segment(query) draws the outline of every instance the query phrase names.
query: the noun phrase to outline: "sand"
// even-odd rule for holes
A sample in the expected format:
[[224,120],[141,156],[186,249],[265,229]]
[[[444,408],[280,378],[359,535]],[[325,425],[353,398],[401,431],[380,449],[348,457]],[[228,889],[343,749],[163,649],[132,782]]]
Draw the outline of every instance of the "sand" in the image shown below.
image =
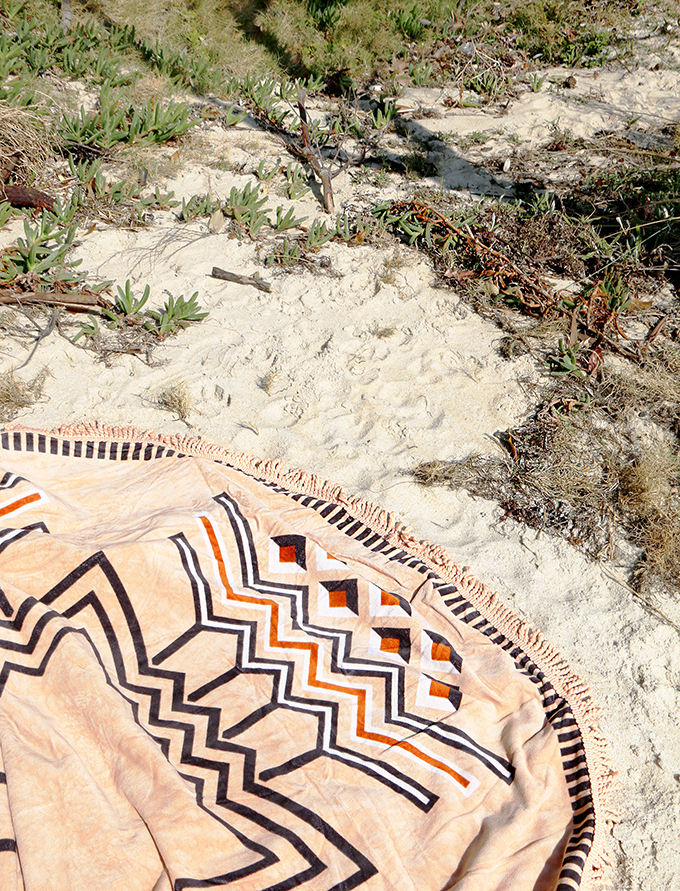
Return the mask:
[[[151,366],[133,356],[114,357],[107,366],[52,332],[18,376],[26,381],[43,368],[49,369],[43,398],[16,418],[22,424],[43,428],[89,420],[195,435],[311,471],[402,516],[418,537],[442,545],[538,627],[587,682],[604,710],[603,723],[621,785],[611,801],[621,816],[611,836],[611,886],[619,891],[662,891],[680,883],[680,607],[671,594],[656,605],[674,625],[658,617],[624,584],[634,556],[631,550],[617,565],[590,562],[570,545],[503,519],[497,506],[454,491],[416,486],[408,473],[421,461],[495,453],[494,434],[520,422],[530,403],[521,379],[537,379],[541,371],[529,356],[506,362],[498,353],[499,329],[473,313],[452,289],[438,287],[430,261],[404,245],[324,245],[312,266],[287,273],[261,265],[274,236],[259,244],[211,231],[206,219],[180,224],[174,211],[160,211],[146,229],[123,229],[101,222],[92,232],[83,227],[76,250],[90,281],[133,282],[139,294],[148,282],[154,306],[171,294],[197,295],[210,316],[155,349]],[[636,116],[640,130],[680,118],[680,72],[652,69],[654,56],[640,68],[584,71],[549,70],[540,92],[525,91],[500,109],[447,108],[447,91],[421,88],[404,91],[404,119],[415,131],[441,135],[485,133],[490,140],[463,151],[440,140],[430,146],[438,171],[428,184],[457,192],[463,199],[512,193],[513,167],[559,128],[580,136],[623,131]],[[182,146],[157,149],[159,164],[149,183],[182,198],[205,193],[224,199],[233,185],[244,187],[263,158],[268,168],[291,160],[278,140],[248,119],[228,131],[210,122]],[[368,206],[379,198],[405,195],[412,184],[393,173],[384,189],[352,181],[350,169],[334,180],[336,208]],[[267,183],[271,208],[295,206],[297,216],[325,217],[314,191],[293,203],[277,192],[284,180],[279,176]],[[170,386],[184,387],[191,404],[186,423],[157,406],[158,394]],[[271,293],[210,278],[213,265],[271,281]],[[26,360],[31,345],[3,336],[0,372],[15,368]],[[15,222],[0,231],[0,246],[9,245],[21,230]],[[402,137],[386,138],[395,157],[410,150]],[[492,174],[474,162],[492,158],[497,162]],[[559,86],[572,73],[575,87]]]

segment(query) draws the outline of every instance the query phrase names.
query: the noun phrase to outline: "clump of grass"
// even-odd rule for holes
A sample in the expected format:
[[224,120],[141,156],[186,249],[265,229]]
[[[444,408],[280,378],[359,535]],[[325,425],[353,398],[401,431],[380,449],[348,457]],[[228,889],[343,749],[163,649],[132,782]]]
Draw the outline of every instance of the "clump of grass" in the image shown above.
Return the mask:
[[47,164],[51,143],[45,123],[41,117],[28,109],[14,107],[0,100],[0,176],[11,176],[16,183],[23,184],[42,174]]
[[387,285],[393,285],[396,281],[396,274],[397,270],[403,267],[405,263],[404,258],[400,249],[395,249],[390,256],[386,257],[378,274],[380,282]]
[[602,370],[601,398],[606,404],[610,415],[615,419],[623,418],[629,412],[641,413],[651,421],[660,425],[676,435],[680,434],[680,349],[673,344],[665,344],[638,368],[627,366],[614,369],[607,367]]
[[155,398],[155,403],[158,408],[173,413],[180,420],[188,425],[188,417],[192,407],[193,403],[185,383],[181,382],[180,383],[171,385],[160,391]]
[[643,550],[643,555],[633,578],[644,580],[645,576],[661,583],[672,581],[677,584],[680,580],[680,456],[676,450],[667,445],[659,445],[642,454],[625,468],[620,476],[619,503],[632,541]]
[[271,393],[271,389],[279,373],[279,367],[275,358],[268,371],[258,379],[257,386],[269,396]]
[[[585,388],[578,378],[556,380],[540,393],[538,406],[526,422],[497,436],[499,455],[475,455],[459,461],[429,461],[414,468],[413,477],[423,485],[443,485],[467,490],[472,496],[496,501],[503,511],[502,519],[511,518],[541,532],[564,538],[594,558],[615,556],[617,541],[622,534],[643,553],[630,579],[639,589],[680,585],[680,454],[671,430],[673,421],[677,433],[678,403],[668,399],[679,385],[661,359],[655,359],[651,370],[632,369],[629,376],[604,374],[600,382],[590,380]],[[644,414],[661,425],[661,438],[641,439],[621,417],[627,412],[639,417],[636,410],[652,392],[663,397],[670,408]],[[626,396],[640,379],[646,380],[647,394],[642,387],[639,401],[626,406]]]
[[386,339],[393,336],[397,331],[397,326],[381,326],[376,323],[371,330],[371,334],[380,339]]
[[505,514],[534,528],[562,535],[594,557],[611,545],[607,514],[616,486],[621,441],[612,430],[598,421],[597,415],[586,410],[565,418],[548,414],[540,411],[523,425],[507,432],[498,439],[504,454],[495,457],[473,456],[462,461],[430,462],[418,466],[414,472],[415,480],[427,485],[443,484],[465,489],[474,496],[498,501]]
[[48,369],[44,369],[30,381],[23,381],[17,378],[13,370],[0,375],[0,422],[7,422],[16,418],[20,411],[33,405],[41,398],[48,373]]

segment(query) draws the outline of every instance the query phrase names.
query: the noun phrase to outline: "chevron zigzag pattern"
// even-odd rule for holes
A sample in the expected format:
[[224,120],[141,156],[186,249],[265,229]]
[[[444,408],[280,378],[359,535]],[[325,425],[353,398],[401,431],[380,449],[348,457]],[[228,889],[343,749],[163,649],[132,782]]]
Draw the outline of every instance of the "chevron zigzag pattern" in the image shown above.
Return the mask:
[[602,872],[605,798],[611,774],[586,689],[545,642],[437,550],[411,544],[372,507],[306,475],[286,476],[275,466],[191,440],[177,441],[99,426],[50,433],[17,429],[0,434],[0,889],[170,889],[230,887],[252,891],[348,891],[353,888],[482,891],[569,891],[585,887]]

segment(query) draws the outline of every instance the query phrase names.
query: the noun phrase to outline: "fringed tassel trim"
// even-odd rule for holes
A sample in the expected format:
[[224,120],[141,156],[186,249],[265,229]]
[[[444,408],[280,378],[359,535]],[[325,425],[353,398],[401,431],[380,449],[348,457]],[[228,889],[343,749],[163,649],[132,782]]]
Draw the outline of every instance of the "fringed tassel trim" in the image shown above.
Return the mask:
[[[280,461],[261,459],[251,454],[235,452],[195,436],[185,435],[163,435],[133,427],[117,427],[98,422],[61,427],[48,431],[36,431],[67,438],[150,443],[167,446],[187,455],[221,462],[245,473],[294,492],[339,504],[355,517],[391,543],[420,560],[446,581],[454,584],[465,598],[508,639],[519,646],[544,674],[559,695],[569,703],[580,730],[589,769],[595,815],[594,838],[581,885],[583,889],[600,884],[612,863],[607,840],[611,825],[616,822],[617,814],[610,809],[607,802],[610,792],[618,785],[610,756],[609,745],[597,724],[603,711],[593,700],[588,685],[574,672],[556,649],[528,622],[519,617],[501,601],[499,595],[473,577],[466,568],[454,562],[444,548],[418,539],[398,517],[364,498],[349,495],[343,487],[299,470],[287,470]],[[6,425],[5,430],[29,430],[20,426]]]

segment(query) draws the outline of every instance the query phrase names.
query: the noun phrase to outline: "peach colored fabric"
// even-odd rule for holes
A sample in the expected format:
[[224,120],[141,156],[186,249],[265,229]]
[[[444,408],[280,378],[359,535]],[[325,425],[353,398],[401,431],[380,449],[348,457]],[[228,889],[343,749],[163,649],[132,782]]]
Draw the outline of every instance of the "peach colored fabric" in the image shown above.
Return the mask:
[[410,541],[402,527],[370,505],[353,503],[337,488],[215,447],[87,426],[54,434],[19,429],[0,432],[0,891],[71,891],[229,887],[256,891],[380,889],[482,891],[563,891],[585,886],[602,868],[601,839],[608,768],[586,690],[550,648],[438,550]]

